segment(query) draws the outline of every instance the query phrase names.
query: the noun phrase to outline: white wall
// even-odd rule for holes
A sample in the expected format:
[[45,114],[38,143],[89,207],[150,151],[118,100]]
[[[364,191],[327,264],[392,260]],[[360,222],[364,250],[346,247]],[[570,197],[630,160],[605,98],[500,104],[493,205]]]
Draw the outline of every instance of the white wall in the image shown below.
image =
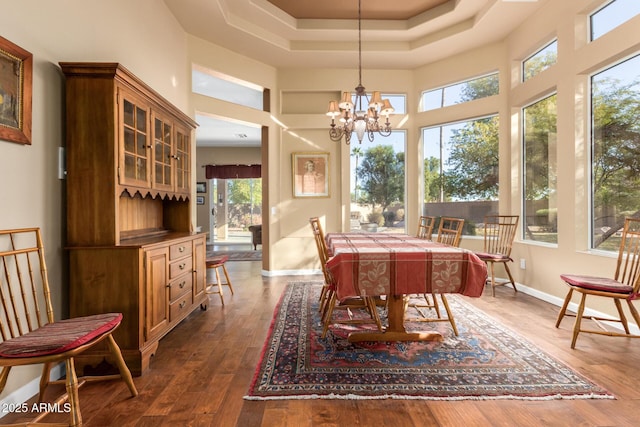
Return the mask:
[[[0,229],[38,226],[42,229],[50,281],[54,295],[54,305],[57,317],[66,316],[68,312],[68,288],[64,281],[65,273],[63,263],[65,234],[64,203],[63,197],[65,181],[58,179],[58,147],[64,146],[63,125],[64,94],[63,77],[57,64],[62,61],[90,61],[119,62],[184,111],[187,111],[190,87],[190,68],[187,62],[186,36],[163,2],[155,0],[47,0],[0,0],[2,19],[0,35],[33,54],[33,119],[32,145],[24,146],[0,140]],[[17,389],[38,378],[41,369],[15,368],[10,375],[7,386],[0,396],[5,401],[20,401],[32,396],[38,389]]]

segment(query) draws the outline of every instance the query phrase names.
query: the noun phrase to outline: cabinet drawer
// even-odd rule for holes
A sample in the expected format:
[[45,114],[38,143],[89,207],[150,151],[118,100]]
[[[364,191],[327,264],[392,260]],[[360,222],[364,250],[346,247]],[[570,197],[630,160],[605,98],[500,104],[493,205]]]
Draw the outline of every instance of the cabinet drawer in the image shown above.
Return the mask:
[[172,261],[183,257],[192,254],[192,241],[187,241],[171,245],[169,249],[170,256],[170,260]]
[[176,278],[183,274],[192,272],[193,264],[192,257],[188,257],[175,262],[171,263],[169,267],[169,279],[171,280]]
[[184,317],[188,313],[191,308],[193,301],[193,297],[192,293],[187,293],[170,304],[170,322],[176,319]]
[[170,282],[170,301],[172,302],[179,298],[184,294],[188,292],[191,293],[192,287],[192,275],[189,274]]

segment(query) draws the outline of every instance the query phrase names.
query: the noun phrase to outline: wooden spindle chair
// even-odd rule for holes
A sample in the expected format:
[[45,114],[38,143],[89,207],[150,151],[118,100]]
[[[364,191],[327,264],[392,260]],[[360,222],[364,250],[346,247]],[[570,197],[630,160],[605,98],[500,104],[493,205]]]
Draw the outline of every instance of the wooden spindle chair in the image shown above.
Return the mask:
[[416,232],[416,237],[424,239],[431,240],[436,217],[430,216],[420,216],[417,233]]
[[[616,268],[613,278],[573,274],[561,274],[561,278],[569,288],[556,322],[556,329],[560,326],[562,319],[566,316],[575,317],[571,347],[575,348],[576,342],[580,332],[610,336],[636,338],[640,338],[640,335],[632,334],[622,307],[621,301],[625,301],[637,327],[640,327],[640,316],[632,302],[638,298],[640,290],[640,218],[626,218],[625,221],[618,253]],[[610,317],[584,316],[587,296],[606,298],[612,300],[618,313],[618,318]],[[576,314],[567,313],[567,309],[574,292],[582,294]],[[625,332],[614,331],[606,327],[603,322],[620,323]],[[600,329],[585,329],[582,325],[583,318],[591,319]]]
[[[514,262],[510,254],[517,229],[519,220],[519,216],[507,215],[487,215],[484,219],[484,244],[482,252],[477,252],[476,255],[488,265],[490,274],[489,282],[491,286],[493,296],[495,297],[495,287],[510,284],[517,293],[515,282],[509,268],[509,263]],[[503,265],[509,280],[497,281],[495,275],[495,264],[499,264]]]
[[[321,294],[320,301],[320,309],[323,329],[321,338],[325,338],[330,325],[335,323],[344,324],[375,324],[378,330],[382,331],[382,325],[376,305],[376,299],[373,297],[358,297],[350,298],[346,301],[338,302],[336,291],[336,285],[331,273],[327,268],[326,264],[329,259],[329,255],[324,234],[318,217],[312,217],[309,221],[312,229],[324,278],[324,283]],[[353,318],[351,315],[351,309],[363,309],[367,311],[370,318]],[[350,314],[348,319],[337,320],[332,317],[335,309],[345,310]]]
[[[67,401],[70,411],[69,426],[82,426],[82,419],[78,397],[78,388],[87,381],[123,379],[133,397],[138,394],[130,372],[112,335],[122,320],[122,313],[106,313],[55,321],[40,230],[35,228],[0,230],[0,330],[2,342],[0,342],[0,392],[4,389],[12,367],[43,363],[38,402],[42,402],[48,384],[61,383],[66,384],[66,392],[52,405],[44,405],[48,407],[60,407]],[[77,378],[73,358],[103,341],[108,345],[113,361],[119,370],[119,375]],[[66,379],[53,381],[49,379],[52,366],[63,362],[66,368]],[[53,425],[39,422],[49,413],[43,412],[34,415],[34,419],[24,425]]]

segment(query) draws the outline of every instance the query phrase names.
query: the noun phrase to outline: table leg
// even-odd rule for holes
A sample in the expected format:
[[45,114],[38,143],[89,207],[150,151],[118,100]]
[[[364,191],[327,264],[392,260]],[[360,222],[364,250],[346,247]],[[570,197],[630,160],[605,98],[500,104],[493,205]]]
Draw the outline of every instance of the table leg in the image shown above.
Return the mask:
[[407,332],[404,326],[404,296],[386,296],[389,298],[388,309],[388,327],[382,332],[375,331],[367,332],[353,332],[348,337],[348,342],[379,341],[442,341],[443,337],[440,333],[431,331],[427,332]]

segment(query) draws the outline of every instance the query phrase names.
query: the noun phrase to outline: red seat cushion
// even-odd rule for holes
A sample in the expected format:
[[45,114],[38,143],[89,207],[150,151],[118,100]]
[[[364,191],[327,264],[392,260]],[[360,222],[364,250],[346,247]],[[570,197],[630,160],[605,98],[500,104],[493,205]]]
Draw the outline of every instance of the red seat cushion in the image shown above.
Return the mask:
[[499,254],[494,254],[482,252],[478,252],[476,253],[475,253],[480,259],[484,261],[503,262],[513,261],[511,258],[505,255]]
[[577,287],[591,290],[625,294],[631,294],[633,291],[633,287],[622,283],[613,279],[593,276],[583,275],[561,274],[560,276],[564,281],[570,285]]
[[220,256],[216,256],[208,257],[206,260],[206,267],[214,267],[223,264],[227,261],[228,261],[229,257],[228,255],[218,255]]
[[0,343],[0,357],[13,358],[35,357],[62,353],[85,344],[107,332],[112,330],[119,325],[123,316],[120,312],[101,314],[67,319],[44,325],[42,327],[18,337],[12,338]]

